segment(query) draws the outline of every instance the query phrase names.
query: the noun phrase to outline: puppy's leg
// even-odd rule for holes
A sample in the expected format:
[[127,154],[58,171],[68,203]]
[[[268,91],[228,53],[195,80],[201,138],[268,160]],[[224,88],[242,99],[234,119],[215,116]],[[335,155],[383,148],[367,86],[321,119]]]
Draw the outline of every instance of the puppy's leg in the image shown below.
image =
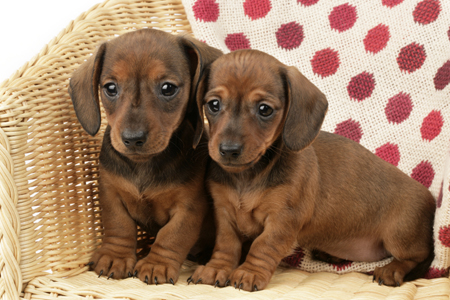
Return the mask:
[[137,231],[135,222],[128,213],[113,185],[108,185],[100,180],[100,192],[102,204],[102,221],[104,228],[104,235],[102,245],[94,254],[89,265],[97,274],[108,276],[108,278],[120,279],[131,276],[136,260],[136,237]]
[[[429,223],[424,221],[424,224],[417,224],[415,228],[410,224],[398,224],[396,228],[391,228],[391,234],[387,235],[383,240],[386,250],[390,252],[394,258],[392,262],[383,267],[375,268],[373,279],[380,285],[384,284],[390,286],[400,286],[406,280],[412,280],[424,275],[434,257],[433,253],[432,234],[431,225],[432,221],[430,220],[428,228],[425,224]],[[412,219],[416,222],[427,220],[425,218]],[[399,218],[399,220],[404,220],[404,218]]]
[[[183,198],[173,202],[178,206],[171,208],[169,222],[160,229],[152,246],[149,255],[137,262],[135,267],[135,271],[140,280],[148,284],[152,284],[169,283],[174,284],[178,281],[180,267],[186,258],[189,251],[198,239],[205,214],[207,209],[206,204],[206,199],[195,198],[189,199]],[[180,193],[186,195],[189,193]]]
[[[421,267],[424,264],[428,265],[423,268],[425,272],[431,263],[433,258],[431,246],[421,249],[415,246],[401,249],[399,248],[390,250],[390,251],[394,257],[393,261],[385,266],[375,268],[374,273],[373,280],[380,285],[399,286],[405,281],[405,276],[417,269]],[[408,280],[416,279],[417,278],[412,278]],[[421,274],[418,276],[422,276],[425,274]]]
[[374,272],[373,280],[377,282],[380,286],[384,284],[390,286],[400,286],[403,282],[405,275],[411,271],[419,262],[409,259],[410,260],[401,260],[401,261],[396,258],[391,262],[387,265],[383,267],[377,267]]
[[189,279],[188,282],[208,284],[223,287],[229,284],[228,278],[231,273],[237,266],[241,255],[242,243],[236,231],[236,225],[228,219],[231,218],[225,208],[221,209],[216,209],[216,217],[217,231],[216,242],[211,259],[205,266],[199,266],[194,273]]
[[[264,289],[269,282],[273,274],[281,259],[289,255],[295,246],[299,226],[297,226],[298,222],[292,212],[286,214],[282,214],[275,216],[272,215],[267,217],[264,226],[264,231],[253,242],[245,262],[230,274],[231,284],[237,288],[249,291],[256,291]],[[280,224],[280,219],[283,219],[282,223],[286,223],[290,225]]]

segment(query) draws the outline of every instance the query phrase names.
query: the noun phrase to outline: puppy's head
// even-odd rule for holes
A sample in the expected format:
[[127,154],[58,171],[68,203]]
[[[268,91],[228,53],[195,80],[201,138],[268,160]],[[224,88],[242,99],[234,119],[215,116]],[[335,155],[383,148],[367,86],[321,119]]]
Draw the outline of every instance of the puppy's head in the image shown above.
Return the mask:
[[242,50],[223,55],[214,62],[207,71],[207,75],[201,81],[197,100],[200,105],[204,105],[204,110],[209,123],[209,155],[226,170],[230,172],[240,172],[254,165],[277,140],[281,140],[290,151],[299,151],[311,144],[319,132],[327,109],[327,101],[324,95],[294,67],[286,66],[271,56],[262,52],[254,50]]
[[99,95],[105,110],[108,123],[111,128],[110,136],[112,145],[117,151],[135,161],[145,160],[152,156],[161,152],[167,147],[173,133],[187,116],[191,120],[192,126],[197,127],[193,143],[196,147],[202,131],[202,124],[194,96],[203,68],[220,55],[220,51],[188,37],[179,37],[157,30],[145,29],[125,34],[103,44],[97,49],[95,54],[77,69],[71,78],[69,90],[77,116],[84,129],[91,135],[96,135],[101,124],[99,102]]

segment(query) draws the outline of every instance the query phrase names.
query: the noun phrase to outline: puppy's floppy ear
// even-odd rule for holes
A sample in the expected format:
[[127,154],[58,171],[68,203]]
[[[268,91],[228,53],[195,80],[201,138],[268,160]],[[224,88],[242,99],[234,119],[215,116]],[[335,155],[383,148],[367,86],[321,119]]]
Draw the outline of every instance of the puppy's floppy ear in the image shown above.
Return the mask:
[[287,114],[283,131],[283,141],[288,148],[294,151],[300,151],[312,143],[318,134],[322,125],[328,107],[328,103],[324,94],[294,67],[287,67],[285,72],[287,84],[286,83],[287,95]]
[[70,81],[69,91],[76,114],[79,121],[86,132],[93,136],[98,132],[101,124],[101,116],[100,111],[98,89],[100,76],[102,68],[104,55],[106,47],[106,43],[103,43],[98,49],[96,53],[85,62],[74,72]]
[[204,68],[202,72],[203,72],[202,76],[199,80],[197,87],[197,90],[195,95],[195,100],[196,106],[198,110],[198,122],[196,128],[196,132],[194,140],[194,149],[198,145],[204,130],[204,116],[203,103],[204,97],[207,91],[208,81],[210,70],[210,64]]
[[181,38],[187,54],[189,61],[192,81],[191,85],[190,100],[188,111],[195,116],[192,121],[195,128],[195,132],[193,146],[195,149],[200,140],[203,133],[204,125],[203,103],[202,102],[205,86],[204,82],[206,78],[205,71],[213,61],[223,54],[220,50],[209,46],[207,44],[194,39],[186,35]]

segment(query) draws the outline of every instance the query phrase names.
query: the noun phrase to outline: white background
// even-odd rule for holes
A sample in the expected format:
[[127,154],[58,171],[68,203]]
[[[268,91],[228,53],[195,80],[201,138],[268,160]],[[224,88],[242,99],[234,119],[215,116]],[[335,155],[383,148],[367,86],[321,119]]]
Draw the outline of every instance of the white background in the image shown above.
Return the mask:
[[0,83],[11,76],[14,72],[40,52],[43,47],[55,37],[73,20],[96,4],[104,1],[101,0],[0,0]]

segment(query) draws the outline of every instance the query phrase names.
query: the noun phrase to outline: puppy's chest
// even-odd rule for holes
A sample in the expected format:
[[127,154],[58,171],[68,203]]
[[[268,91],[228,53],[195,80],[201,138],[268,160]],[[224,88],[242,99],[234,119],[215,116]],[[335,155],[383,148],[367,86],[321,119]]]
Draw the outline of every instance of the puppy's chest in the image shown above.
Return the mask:
[[156,225],[163,226],[169,221],[171,214],[171,210],[175,209],[176,205],[173,200],[178,198],[177,192],[178,194],[177,188],[166,186],[148,186],[144,189],[127,180],[122,180],[120,184],[117,185],[117,190],[123,203],[131,217],[140,225],[146,227],[147,229]]
[[241,234],[246,237],[253,238],[261,234],[264,228],[264,221],[267,215],[266,205],[264,202],[264,196],[262,192],[258,190],[244,189],[239,190],[222,186],[217,189],[217,193],[222,196],[216,196],[215,203],[217,205],[224,205],[227,209],[232,219],[230,221],[235,223]]

